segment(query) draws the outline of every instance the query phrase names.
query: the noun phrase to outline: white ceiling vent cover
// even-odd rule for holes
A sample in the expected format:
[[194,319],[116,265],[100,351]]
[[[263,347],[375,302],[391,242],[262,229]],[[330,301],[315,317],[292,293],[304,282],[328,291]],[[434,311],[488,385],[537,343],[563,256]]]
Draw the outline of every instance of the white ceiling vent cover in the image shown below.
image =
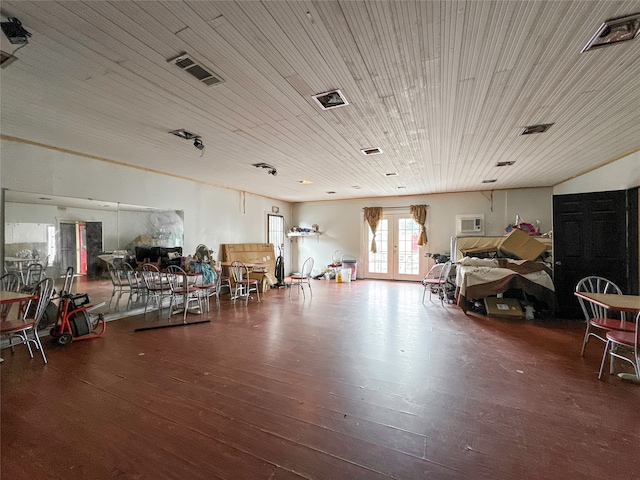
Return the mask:
[[186,72],[190,74],[198,80],[208,86],[218,85],[224,81],[219,76],[211,72],[191,56],[185,53],[179,56],[169,60],[168,62],[174,64]]

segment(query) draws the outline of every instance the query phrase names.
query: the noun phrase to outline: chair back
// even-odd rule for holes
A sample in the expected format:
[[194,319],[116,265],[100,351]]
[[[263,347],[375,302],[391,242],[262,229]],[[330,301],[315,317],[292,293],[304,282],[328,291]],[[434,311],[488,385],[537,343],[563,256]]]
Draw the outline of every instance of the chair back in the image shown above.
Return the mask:
[[303,278],[309,278],[311,274],[313,269],[314,263],[314,258],[310,257],[305,260],[305,261],[303,265],[301,274]]
[[[170,265],[167,269],[167,275],[170,287],[173,293],[182,293],[180,294],[188,293],[189,287],[188,277],[184,269],[178,266]],[[195,288],[191,289],[195,291]]]
[[122,281],[122,277],[120,272],[112,263],[108,263],[108,270],[110,277],[111,280],[114,287],[122,287],[123,282]]
[[157,290],[163,288],[165,285],[168,289],[168,285],[163,280],[163,276],[159,269],[156,265],[148,263],[144,263],[142,267],[142,275],[145,285],[148,290]]
[[448,260],[450,261],[445,262],[440,272],[440,274],[439,278],[442,283],[446,282],[450,275],[451,270],[452,266],[452,261]]
[[[622,290],[613,282],[605,278],[597,276],[589,276],[580,280],[576,286],[575,291],[577,292],[594,293],[615,294],[622,295]],[[605,308],[594,303],[578,297],[583,313],[587,322],[592,319],[597,318],[607,318],[608,312]]]
[[233,278],[235,283],[241,283],[245,280],[249,278],[249,273],[248,268],[243,262],[237,261],[233,261],[230,268]]
[[21,285],[21,280],[19,274],[16,272],[10,272],[5,274],[0,277],[0,289],[4,291],[13,292],[19,292]]
[[44,271],[42,264],[38,263],[31,263],[27,268],[24,278],[24,287],[30,290],[35,289],[35,285],[39,283],[43,279],[43,275]]
[[130,287],[135,289],[140,286],[140,280],[137,273],[129,263],[125,262],[123,264],[124,274],[127,282]]
[[[25,311],[25,317],[30,316],[34,321],[34,329],[37,330],[39,322],[42,320],[46,308],[54,294],[54,283],[52,278],[45,278],[34,286],[33,294],[38,296],[38,300],[30,301]],[[32,302],[36,302],[35,310],[31,308]]]
[[423,279],[424,280],[432,280],[436,279],[442,282],[446,281],[449,276],[451,268],[452,262],[448,261],[443,263],[437,263],[433,265]]
[[[20,275],[16,272],[10,272],[5,274],[0,277],[0,289],[4,291],[13,292],[19,292],[21,287],[21,282]],[[0,305],[0,319],[6,319],[13,304],[7,303]]]

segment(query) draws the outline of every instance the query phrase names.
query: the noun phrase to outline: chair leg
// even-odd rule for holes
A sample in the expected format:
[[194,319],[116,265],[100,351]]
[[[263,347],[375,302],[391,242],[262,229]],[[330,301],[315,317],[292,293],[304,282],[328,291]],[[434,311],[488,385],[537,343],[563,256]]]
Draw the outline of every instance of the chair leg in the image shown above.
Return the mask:
[[[607,341],[604,352],[598,377],[598,379],[601,379],[605,364],[607,356],[609,353],[609,351],[611,343],[608,339]],[[613,357],[610,358],[613,360]]]
[[590,329],[590,325],[588,321],[587,324],[581,352],[581,357],[585,355],[584,354],[589,337]]
[[48,361],[38,334],[35,328],[34,327],[33,331],[37,348],[40,350],[41,355],[43,359],[43,363],[47,365]]

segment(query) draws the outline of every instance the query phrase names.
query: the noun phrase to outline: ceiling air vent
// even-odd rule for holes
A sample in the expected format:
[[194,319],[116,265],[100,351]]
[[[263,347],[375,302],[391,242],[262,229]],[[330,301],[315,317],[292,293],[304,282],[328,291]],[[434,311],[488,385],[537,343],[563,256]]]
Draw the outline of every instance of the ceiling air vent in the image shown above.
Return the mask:
[[370,155],[381,154],[382,152],[383,151],[379,148],[376,147],[372,148],[368,148],[359,150],[365,155]]
[[179,56],[169,60],[169,63],[173,63],[181,69],[190,74],[201,82],[208,86],[218,85],[224,81],[221,78],[204,67],[191,56],[187,54],[183,54]]
[[606,20],[599,28],[582,50],[581,53],[597,48],[622,42],[632,40],[637,37],[640,31],[640,13]]

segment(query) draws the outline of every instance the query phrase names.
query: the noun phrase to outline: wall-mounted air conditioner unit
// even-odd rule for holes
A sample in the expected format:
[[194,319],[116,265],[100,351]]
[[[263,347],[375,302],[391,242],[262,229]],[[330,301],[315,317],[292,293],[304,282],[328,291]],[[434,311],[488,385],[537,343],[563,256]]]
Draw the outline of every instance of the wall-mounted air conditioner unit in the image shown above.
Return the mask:
[[484,236],[484,225],[485,221],[484,214],[468,214],[464,215],[456,215],[456,236]]

